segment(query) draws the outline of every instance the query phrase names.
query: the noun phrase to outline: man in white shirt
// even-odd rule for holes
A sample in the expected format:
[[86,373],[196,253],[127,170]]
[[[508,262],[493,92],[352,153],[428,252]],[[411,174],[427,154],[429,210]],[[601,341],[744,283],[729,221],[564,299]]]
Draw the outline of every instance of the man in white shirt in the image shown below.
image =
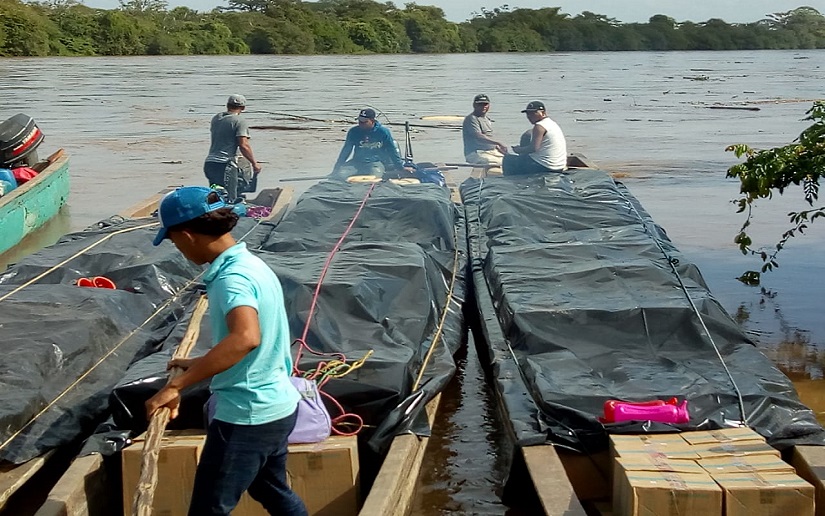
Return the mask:
[[513,147],[514,154],[509,154],[504,157],[502,169],[504,175],[521,175],[553,172],[560,173],[567,169],[567,154],[566,141],[563,133],[558,124],[547,116],[544,103],[540,101],[531,101],[523,111],[533,126],[529,141]]

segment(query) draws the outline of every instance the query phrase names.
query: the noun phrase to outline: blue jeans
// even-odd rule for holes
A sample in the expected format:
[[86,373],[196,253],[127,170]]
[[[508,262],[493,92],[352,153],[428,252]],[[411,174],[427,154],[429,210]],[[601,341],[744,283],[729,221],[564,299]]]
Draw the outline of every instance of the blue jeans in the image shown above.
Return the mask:
[[528,154],[516,155],[509,154],[504,156],[502,166],[502,171],[504,176],[519,175],[527,175],[553,172],[562,174],[563,170],[555,170],[546,168],[534,160]]
[[206,441],[196,473],[189,516],[229,515],[236,506],[244,491],[248,491],[251,497],[260,502],[271,515],[296,516],[308,516],[304,502],[287,486],[286,465],[288,437],[296,422],[297,410],[291,416],[262,425],[237,425],[215,419],[209,426]]

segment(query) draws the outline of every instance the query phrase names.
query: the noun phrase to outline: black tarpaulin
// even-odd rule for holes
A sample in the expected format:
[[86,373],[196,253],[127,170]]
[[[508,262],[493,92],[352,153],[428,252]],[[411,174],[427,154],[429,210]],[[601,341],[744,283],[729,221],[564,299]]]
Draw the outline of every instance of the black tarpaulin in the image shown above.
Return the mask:
[[[524,446],[549,441],[581,451],[595,451],[606,446],[606,432],[647,432],[734,426],[743,420],[775,445],[823,443],[823,431],[811,410],[800,403],[790,380],[759,351],[712,296],[695,265],[688,263],[630,193],[602,171],[585,169],[557,175],[467,180],[461,188],[467,219],[472,268],[483,331],[498,388],[518,442]],[[690,424],[677,428],[662,424],[613,424],[605,428],[598,420],[607,399],[638,401],[675,397],[688,400]],[[730,378],[714,348],[714,343],[730,373]],[[741,405],[733,381],[742,395]]]
[[[68,235],[55,245],[28,257],[0,275],[0,460],[22,463],[48,450],[71,442],[88,434],[105,414],[110,391],[133,361],[151,353],[173,328],[175,320],[192,301],[190,294],[177,295],[200,270],[169,247],[152,247],[151,240],[158,227],[149,220],[140,220],[98,231],[87,231]],[[111,279],[118,285],[116,290],[79,287],[72,283],[79,278],[101,275]]]
[[[431,185],[399,186],[380,182],[367,198],[370,185],[323,182],[309,189],[279,224],[261,223],[244,240],[275,272],[282,284],[293,339],[302,336],[323,266],[363,202],[363,208],[330,264],[305,341],[316,352],[345,354],[349,363],[368,356],[362,367],[345,376],[329,381],[323,389],[340,403],[344,411],[358,414],[367,426],[361,434],[365,439],[374,434],[371,446],[380,452],[394,434],[412,429],[427,432],[414,424],[425,403],[445,386],[456,368],[451,357],[463,339],[461,305],[465,292],[466,245],[463,215],[453,204],[446,189]],[[99,429],[104,439],[118,429],[140,433],[147,425],[142,403],[166,382],[165,365],[182,336],[189,319],[184,316],[162,345],[163,351],[136,362],[111,393],[113,419]],[[176,428],[202,427],[201,405],[208,394],[205,384],[186,390]],[[304,372],[336,357],[305,354],[298,367]],[[212,341],[205,319],[193,357],[205,353]],[[334,404],[326,402],[333,419],[342,413]],[[98,451],[113,449],[106,443],[99,444]],[[420,373],[419,392],[412,392]],[[357,429],[344,426],[343,431]]]

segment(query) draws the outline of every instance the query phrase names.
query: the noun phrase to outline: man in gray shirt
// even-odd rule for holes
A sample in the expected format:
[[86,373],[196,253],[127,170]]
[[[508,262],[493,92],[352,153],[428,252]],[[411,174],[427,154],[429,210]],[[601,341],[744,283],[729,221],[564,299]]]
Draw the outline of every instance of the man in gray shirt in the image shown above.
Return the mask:
[[464,118],[462,131],[463,139],[465,160],[469,163],[475,164],[500,166],[506,149],[505,145],[492,138],[492,123],[486,115],[490,106],[490,101],[488,95],[480,94],[475,96],[473,103],[474,112]]
[[226,181],[227,173],[233,169],[237,172],[237,154],[239,150],[241,155],[248,160],[252,167],[253,173],[257,175],[261,170],[260,164],[255,160],[249,140],[249,124],[240,114],[245,110],[246,100],[242,95],[233,94],[228,98],[225,112],[219,113],[212,118],[210,127],[211,135],[211,142],[209,151],[204,164],[204,172],[210,186],[215,185],[226,187],[230,192],[230,196],[234,197],[237,193],[237,184],[227,185]]

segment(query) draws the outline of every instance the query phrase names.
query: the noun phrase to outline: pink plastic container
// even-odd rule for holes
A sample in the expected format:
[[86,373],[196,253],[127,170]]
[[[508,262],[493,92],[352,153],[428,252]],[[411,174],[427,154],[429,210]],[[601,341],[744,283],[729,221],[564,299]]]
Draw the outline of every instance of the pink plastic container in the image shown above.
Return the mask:
[[651,421],[674,424],[689,423],[689,417],[687,399],[680,405],[673,405],[668,403],[664,403],[655,405],[642,405],[630,403],[617,403],[614,410],[614,422],[629,421]]
[[621,405],[650,406],[659,406],[667,404],[670,405],[678,405],[678,400],[675,396],[667,400],[653,400],[641,402],[632,402],[617,400],[608,400],[604,402],[604,416],[599,420],[603,423],[611,423],[616,421],[615,416],[615,410],[616,406]]

